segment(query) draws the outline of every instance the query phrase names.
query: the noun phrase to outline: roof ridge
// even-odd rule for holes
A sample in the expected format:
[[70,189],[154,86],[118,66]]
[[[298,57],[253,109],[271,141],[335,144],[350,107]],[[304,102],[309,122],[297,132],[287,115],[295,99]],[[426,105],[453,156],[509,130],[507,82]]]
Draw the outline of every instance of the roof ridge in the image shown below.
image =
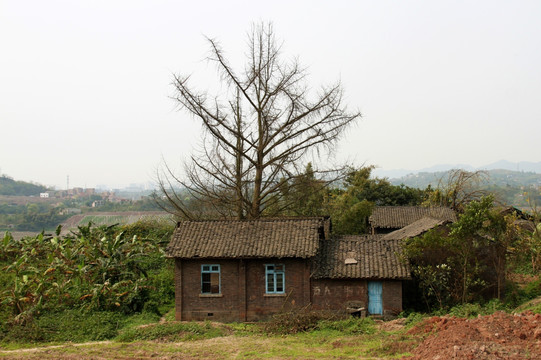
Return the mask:
[[324,220],[330,217],[328,216],[313,216],[311,217],[307,216],[297,217],[291,216],[286,217],[264,217],[253,219],[205,219],[185,220],[178,221],[181,223],[187,223],[210,222],[267,222],[284,221],[307,220]]

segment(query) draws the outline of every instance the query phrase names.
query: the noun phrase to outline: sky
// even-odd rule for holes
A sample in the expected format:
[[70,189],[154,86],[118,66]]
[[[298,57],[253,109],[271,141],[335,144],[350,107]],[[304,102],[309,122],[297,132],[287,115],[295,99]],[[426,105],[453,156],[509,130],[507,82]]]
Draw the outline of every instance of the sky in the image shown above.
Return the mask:
[[156,172],[166,162],[176,171],[202,140],[199,122],[177,108],[171,83],[174,74],[198,76],[202,88],[210,87],[217,78],[215,68],[205,60],[209,49],[204,36],[218,40],[236,68],[241,69],[249,29],[253,23],[272,21],[277,37],[283,40],[283,54],[288,58],[297,57],[309,70],[308,84],[314,88],[341,80],[349,110],[361,110],[363,118],[346,132],[332,160],[377,166],[382,169],[421,169],[437,164],[466,164],[480,166],[500,160],[541,162],[541,1],[272,1],[229,1],[47,0],[0,0],[0,172],[17,180],[31,181],[62,189],[69,187],[122,187],[131,184],[156,182]]

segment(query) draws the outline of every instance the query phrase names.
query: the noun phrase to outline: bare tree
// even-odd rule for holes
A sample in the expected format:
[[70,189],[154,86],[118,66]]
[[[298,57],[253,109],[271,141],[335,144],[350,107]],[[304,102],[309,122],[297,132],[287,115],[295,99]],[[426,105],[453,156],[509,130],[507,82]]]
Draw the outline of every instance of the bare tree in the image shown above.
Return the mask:
[[463,212],[466,205],[472,201],[479,200],[484,196],[488,194],[487,190],[482,189],[481,184],[486,182],[489,176],[486,171],[479,170],[471,172],[461,169],[452,169],[439,179],[437,188],[432,193],[429,198],[429,203],[441,206],[447,206],[459,212]]
[[210,49],[208,60],[216,65],[225,91],[215,96],[197,91],[189,84],[190,76],[175,75],[173,82],[176,91],[175,98],[182,109],[201,121],[204,131],[204,140],[201,150],[192,156],[185,170],[185,178],[175,178],[169,168],[159,177],[162,192],[172,209],[186,217],[198,216],[189,211],[186,202],[173,191],[173,184],[178,184],[188,192],[191,198],[204,203],[204,208],[225,217],[248,218],[258,218],[270,208],[274,209],[281,190],[303,171],[307,156],[331,150],[349,125],[362,115],[358,112],[348,112],[343,102],[343,91],[340,82],[313,92],[306,85],[306,70],[301,67],[297,59],[285,61],[281,52],[281,45],[277,42],[272,25],[262,23],[253,26],[248,38],[248,48],[244,69],[238,72],[231,66],[218,42],[207,37]]

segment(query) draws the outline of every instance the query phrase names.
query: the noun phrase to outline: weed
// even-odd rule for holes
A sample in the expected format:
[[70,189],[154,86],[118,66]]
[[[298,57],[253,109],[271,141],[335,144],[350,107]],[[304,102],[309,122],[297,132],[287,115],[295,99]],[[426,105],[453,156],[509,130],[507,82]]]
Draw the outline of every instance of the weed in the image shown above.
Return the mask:
[[337,315],[336,313],[311,310],[307,308],[303,308],[292,311],[279,313],[274,315],[271,320],[264,325],[265,332],[275,334],[292,334],[309,331],[316,329],[320,320],[336,320],[342,318],[344,318],[345,314],[341,315]]
[[339,320],[328,320],[324,319],[319,321],[316,328],[321,331],[337,331],[343,334],[353,335],[362,334],[373,334],[376,330],[374,321],[370,318],[358,318],[350,317],[345,319]]
[[130,342],[144,340],[180,341],[202,339],[224,336],[225,332],[222,328],[214,327],[209,323],[202,324],[193,322],[188,323],[178,322],[172,322],[174,323],[152,324],[144,326],[125,328],[115,340],[123,342]]
[[416,312],[412,312],[407,315],[404,325],[405,323],[406,328],[410,328],[414,326],[416,324],[422,321],[426,316],[424,314]]
[[497,311],[507,311],[510,309],[504,303],[497,299],[493,299],[488,302],[484,304],[476,303],[469,303],[458,305],[454,307],[449,310],[448,314],[452,316],[470,318],[475,317],[479,315],[488,315],[492,314]]

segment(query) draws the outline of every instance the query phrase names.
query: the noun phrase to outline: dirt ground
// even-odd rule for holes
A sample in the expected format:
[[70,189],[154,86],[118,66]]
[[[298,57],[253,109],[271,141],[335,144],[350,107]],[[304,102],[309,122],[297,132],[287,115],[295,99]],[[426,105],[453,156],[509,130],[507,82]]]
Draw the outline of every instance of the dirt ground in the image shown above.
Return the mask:
[[280,359],[348,358],[364,359],[396,358],[390,353],[378,353],[381,357],[369,355],[370,351],[366,352],[369,340],[380,339],[383,347],[385,341],[389,347],[395,347],[398,353],[409,353],[413,355],[403,358],[412,360],[485,359],[541,359],[541,314],[526,312],[519,314],[510,314],[499,312],[492,315],[482,316],[472,319],[449,317],[432,317],[426,319],[404,333],[405,319],[398,319],[386,322],[378,321],[378,328],[392,335],[374,334],[369,337],[357,336],[348,336],[330,341],[323,339],[298,336],[268,338],[264,336],[241,336],[231,335],[217,338],[177,343],[154,341],[130,343],[102,342],[83,344],[68,344],[31,349],[22,349],[9,351],[0,349],[0,359],[61,359],[65,360],[86,359],[209,359],[261,358]]
[[434,317],[427,319],[407,332],[411,335],[428,335],[413,352],[413,356],[408,359],[424,360],[435,359],[541,359],[541,315],[528,312],[520,314],[510,314],[498,312],[492,315],[483,316],[473,319],[468,319],[449,317]]

